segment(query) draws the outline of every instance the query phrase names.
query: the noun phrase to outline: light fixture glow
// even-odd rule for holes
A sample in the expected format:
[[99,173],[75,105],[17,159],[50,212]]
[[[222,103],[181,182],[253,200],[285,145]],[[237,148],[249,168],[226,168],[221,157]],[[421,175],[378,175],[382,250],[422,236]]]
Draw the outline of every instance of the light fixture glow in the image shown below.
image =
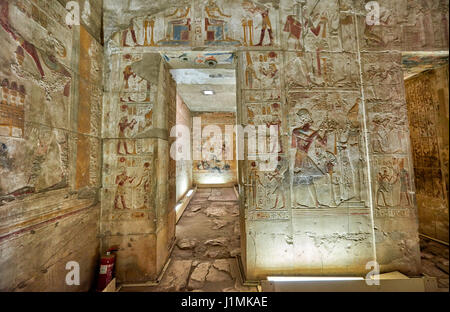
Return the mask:
[[193,194],[194,190],[193,191],[192,189],[187,192],[187,197],[189,197]]
[[203,95],[214,95],[215,94],[213,90],[206,90],[202,91]]
[[320,277],[294,276],[285,277],[281,276],[275,277],[277,276],[269,276],[266,280],[273,282],[303,282],[324,281],[349,281],[360,280],[364,280],[364,278],[362,277],[325,277],[327,276]]
[[200,184],[222,184],[226,183],[226,177],[220,176],[206,175],[208,176],[204,176],[199,179]]

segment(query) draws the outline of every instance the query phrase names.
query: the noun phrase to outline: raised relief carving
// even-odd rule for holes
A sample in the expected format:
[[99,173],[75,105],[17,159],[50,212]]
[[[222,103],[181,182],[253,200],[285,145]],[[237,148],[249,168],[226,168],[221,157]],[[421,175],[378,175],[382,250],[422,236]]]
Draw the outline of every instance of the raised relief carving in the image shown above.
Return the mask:
[[245,73],[244,82],[245,88],[252,89],[275,89],[279,88],[280,84],[280,80],[279,57],[277,53],[272,51],[273,52],[247,52],[245,59]]
[[358,68],[355,55],[350,53],[342,53],[336,54],[321,52],[317,49],[316,53],[304,53],[300,52],[287,54],[286,81],[287,85],[290,89],[295,88],[326,88],[335,87],[355,89],[359,86],[359,79]]
[[375,199],[377,207],[410,208],[413,202],[411,193],[413,192],[412,183],[412,178],[409,172],[407,159],[400,157],[382,157],[376,159],[376,197]]
[[[316,93],[292,93],[290,101],[292,106],[290,119],[292,143],[291,148],[292,196],[292,207],[301,208],[312,207],[316,208],[349,206],[356,207],[365,207],[365,185],[364,164],[361,141],[360,108],[360,98],[355,94],[347,97],[343,94],[335,94],[331,95]],[[332,115],[327,112],[334,111]],[[315,112],[314,117],[311,111]]]

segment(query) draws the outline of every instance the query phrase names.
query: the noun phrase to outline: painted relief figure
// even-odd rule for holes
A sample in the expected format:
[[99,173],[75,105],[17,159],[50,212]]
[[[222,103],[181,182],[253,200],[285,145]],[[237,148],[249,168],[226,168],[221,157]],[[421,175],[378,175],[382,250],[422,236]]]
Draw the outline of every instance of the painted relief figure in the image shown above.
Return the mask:
[[[253,14],[260,14],[261,18],[261,29],[259,41],[255,46],[262,46],[265,39],[266,33],[267,31],[269,38],[269,46],[272,46],[274,43],[274,39],[273,30],[269,15],[269,7],[255,4],[255,3],[248,1],[244,1],[242,5],[244,9]],[[253,25],[253,21],[250,22],[246,21],[247,25]],[[252,28],[250,33],[252,39],[253,33],[252,35],[253,30]]]
[[[376,202],[379,207],[410,207],[412,204],[412,199],[409,193],[411,189],[410,175],[408,171],[405,167],[405,158],[388,158],[383,160],[378,164],[379,170],[377,175]],[[430,188],[426,193],[432,193],[432,183],[433,179],[425,174],[426,170],[417,169],[416,182],[418,194],[422,192],[424,187],[428,185]]]
[[278,62],[278,54],[274,50],[269,52],[247,52],[246,54],[244,80],[243,82],[247,88],[256,89],[277,89],[280,84],[280,72]]
[[259,71],[262,75],[263,76],[267,78],[268,82],[270,82],[273,84],[271,85],[276,85],[277,81],[279,78],[279,72],[276,64],[275,63],[271,63],[266,66],[264,65],[260,65]]
[[[287,41],[294,40],[294,49],[303,49],[305,46],[305,41],[311,41],[315,42],[315,39],[318,38],[320,42],[326,39],[327,33],[327,27],[329,24],[329,20],[327,16],[327,12],[319,13],[315,12],[320,1],[317,1],[314,7],[312,7],[309,13],[306,7],[306,1],[296,1],[293,7],[293,14],[287,16],[283,31],[288,33]],[[309,46],[314,46],[325,48],[327,44],[322,42],[323,43],[309,44]],[[336,18],[340,17],[337,13]]]
[[[70,95],[71,79],[71,75],[62,64],[57,61],[55,55],[41,52],[31,43],[22,37],[10,24],[9,17],[8,1],[1,0],[0,3],[0,26],[17,42],[18,46],[15,52],[17,64],[11,64],[12,70],[18,77],[33,81],[44,89],[46,94],[46,100],[51,100],[51,93],[63,90],[63,94],[66,98]],[[37,73],[27,71],[24,66],[25,58],[27,54],[32,59],[36,67]],[[52,48],[59,55],[65,57],[66,53],[65,48],[53,38]]]
[[129,151],[128,148],[126,136],[126,131],[127,129],[132,130],[137,123],[138,122],[134,119],[129,122],[127,117],[122,117],[118,125],[119,129],[119,133],[118,137],[119,137],[117,145],[117,154],[122,155],[121,149],[122,145],[126,155],[132,154],[136,154],[136,147],[134,143],[133,144],[133,151]]
[[339,135],[337,145],[337,154],[341,168],[340,173],[340,179],[345,183],[340,183],[340,201],[352,199],[357,202],[362,201],[363,181],[364,180],[361,155],[360,136],[359,107],[360,99],[358,98],[354,106],[348,112],[346,118],[347,121],[345,127],[339,131]]
[[323,172],[309,155],[309,152],[313,144],[326,145],[327,138],[326,136],[326,132],[315,130],[312,127],[313,121],[311,115],[307,109],[301,109],[296,112],[299,125],[292,132],[293,147],[296,149],[294,165],[293,180],[294,195],[295,193],[297,195],[295,199],[296,203],[301,205],[305,202],[301,195],[302,191],[305,187],[308,189],[310,202],[317,208],[320,206],[314,181],[324,177],[326,173]]
[[393,184],[397,181],[394,180],[395,177],[388,173],[388,171],[386,168],[384,169],[378,173],[377,178],[378,186],[376,196],[376,202],[378,206],[390,206],[386,200],[386,196],[390,196],[393,188]]
[[269,130],[271,127],[275,127],[278,135],[278,139],[276,140],[272,139],[267,135],[265,144],[267,153],[283,153],[283,149],[281,135],[281,124],[282,126],[281,118],[282,112],[280,103],[272,103],[268,102],[268,103],[247,104],[247,116],[248,124],[256,126],[266,125]]
[[[13,39],[16,40],[22,49],[20,50],[21,52],[25,51],[33,60],[42,78],[45,76],[43,68],[39,58],[37,50],[34,45],[27,41],[12,28],[9,21],[9,0],[0,0],[0,24],[5,31],[10,34]],[[23,60],[23,58],[20,59]]]
[[121,173],[120,174],[116,176],[115,184],[117,185],[115,198],[114,201],[114,208],[118,210],[121,203],[122,209],[129,209],[126,204],[126,184],[131,184],[134,180],[134,178],[127,175],[125,167],[121,167],[119,171]]
[[190,14],[190,7],[178,7],[171,13],[165,16],[165,21],[167,21],[166,38],[158,42],[160,44],[169,44],[167,45],[176,44],[188,44],[191,37],[191,27],[192,29]]
[[150,163],[146,162],[143,166],[143,172],[140,180],[134,188],[138,190],[137,194],[139,194],[138,197],[143,197],[138,199],[140,199],[140,200],[137,204],[137,209],[150,209],[151,207],[151,197],[152,199],[151,192],[152,181],[151,178],[151,172]]
[[134,28],[133,21],[132,21],[130,26],[122,32],[122,46],[125,47],[129,47],[130,45],[128,44],[129,36],[131,36],[131,38],[134,44],[134,46],[138,46],[137,38],[136,36],[136,32]]
[[219,44],[217,43],[223,44],[240,45],[240,42],[230,37],[229,32],[229,26],[230,20],[232,16],[224,13],[215,0],[209,0],[205,7],[205,12],[206,16],[204,20],[205,26],[206,39],[205,43],[209,45]]
[[301,39],[302,33],[302,23],[297,20],[295,16],[291,15],[289,15],[286,20],[285,27],[284,25],[283,31],[289,33],[288,40],[294,39],[295,40],[295,44],[294,49],[301,49],[302,45]]
[[396,153],[402,150],[403,145],[407,139],[405,136],[404,127],[404,120],[402,120],[396,116],[390,115],[376,115],[373,119],[373,137],[372,141],[373,151],[379,153]]
[[[21,196],[42,192],[48,190],[54,190],[63,188],[67,186],[68,166],[68,141],[67,134],[54,130],[50,130],[34,128],[30,126],[26,131],[27,142],[24,144],[15,140],[0,141],[0,206],[3,201],[10,202]],[[25,156],[21,161],[16,161],[20,157]]]
[[231,169],[230,165],[227,161],[220,158],[215,154],[213,149],[211,149],[203,160],[197,162],[197,169],[200,170],[204,170],[212,172],[223,173],[224,171],[228,171]]
[[[121,92],[120,101],[124,103],[137,103],[150,102],[151,83],[134,73],[131,65],[126,65],[122,73],[123,75],[123,84]],[[123,59],[127,60],[131,59],[131,55],[125,55]]]
[[284,191],[283,187],[284,183],[284,174],[286,169],[282,170],[281,166],[279,164],[276,170],[268,172],[260,172],[256,174],[256,205],[257,209],[281,209],[285,208],[286,200]]
[[260,80],[256,74],[256,73],[251,56],[249,52],[247,52],[246,55],[246,60],[247,62],[245,70],[245,80],[246,86],[250,88],[251,90],[254,86],[254,81],[257,80],[261,81]]
[[404,160],[403,158],[400,162],[399,167],[399,171],[397,174],[398,178],[400,182],[400,206],[406,199],[406,201],[408,208],[411,204],[411,203],[408,191],[409,187],[409,175],[408,171],[404,168]]

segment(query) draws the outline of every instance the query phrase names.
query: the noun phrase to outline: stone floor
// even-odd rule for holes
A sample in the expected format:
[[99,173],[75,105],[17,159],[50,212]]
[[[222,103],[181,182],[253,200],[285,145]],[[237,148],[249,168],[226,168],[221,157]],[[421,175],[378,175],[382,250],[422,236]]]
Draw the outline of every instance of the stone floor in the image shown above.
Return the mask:
[[201,291],[222,292],[257,291],[253,288],[243,286],[240,281],[238,268],[235,256],[240,253],[239,204],[233,188],[199,188],[183,214],[176,228],[177,241],[173,251],[171,261],[159,285],[152,287],[125,287],[120,291],[146,291],[150,292],[165,291],[192,291],[197,292]]
[[449,247],[431,240],[421,237],[420,241],[422,272],[424,274],[432,277],[436,277],[438,282],[438,287],[443,290],[449,290]]

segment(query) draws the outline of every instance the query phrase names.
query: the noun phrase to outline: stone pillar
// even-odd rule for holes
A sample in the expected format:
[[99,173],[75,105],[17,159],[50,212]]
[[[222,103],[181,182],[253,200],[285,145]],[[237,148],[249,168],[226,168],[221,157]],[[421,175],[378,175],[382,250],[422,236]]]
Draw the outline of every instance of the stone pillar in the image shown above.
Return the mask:
[[168,129],[174,124],[175,112],[175,83],[170,76],[167,66],[156,52],[143,55],[122,53],[111,55],[112,67],[109,89],[104,102],[104,165],[102,203],[102,217],[103,251],[114,246],[118,246],[116,274],[120,282],[143,282],[156,279],[167,259],[174,238],[175,212],[175,184],[174,161],[169,160],[169,152]]

